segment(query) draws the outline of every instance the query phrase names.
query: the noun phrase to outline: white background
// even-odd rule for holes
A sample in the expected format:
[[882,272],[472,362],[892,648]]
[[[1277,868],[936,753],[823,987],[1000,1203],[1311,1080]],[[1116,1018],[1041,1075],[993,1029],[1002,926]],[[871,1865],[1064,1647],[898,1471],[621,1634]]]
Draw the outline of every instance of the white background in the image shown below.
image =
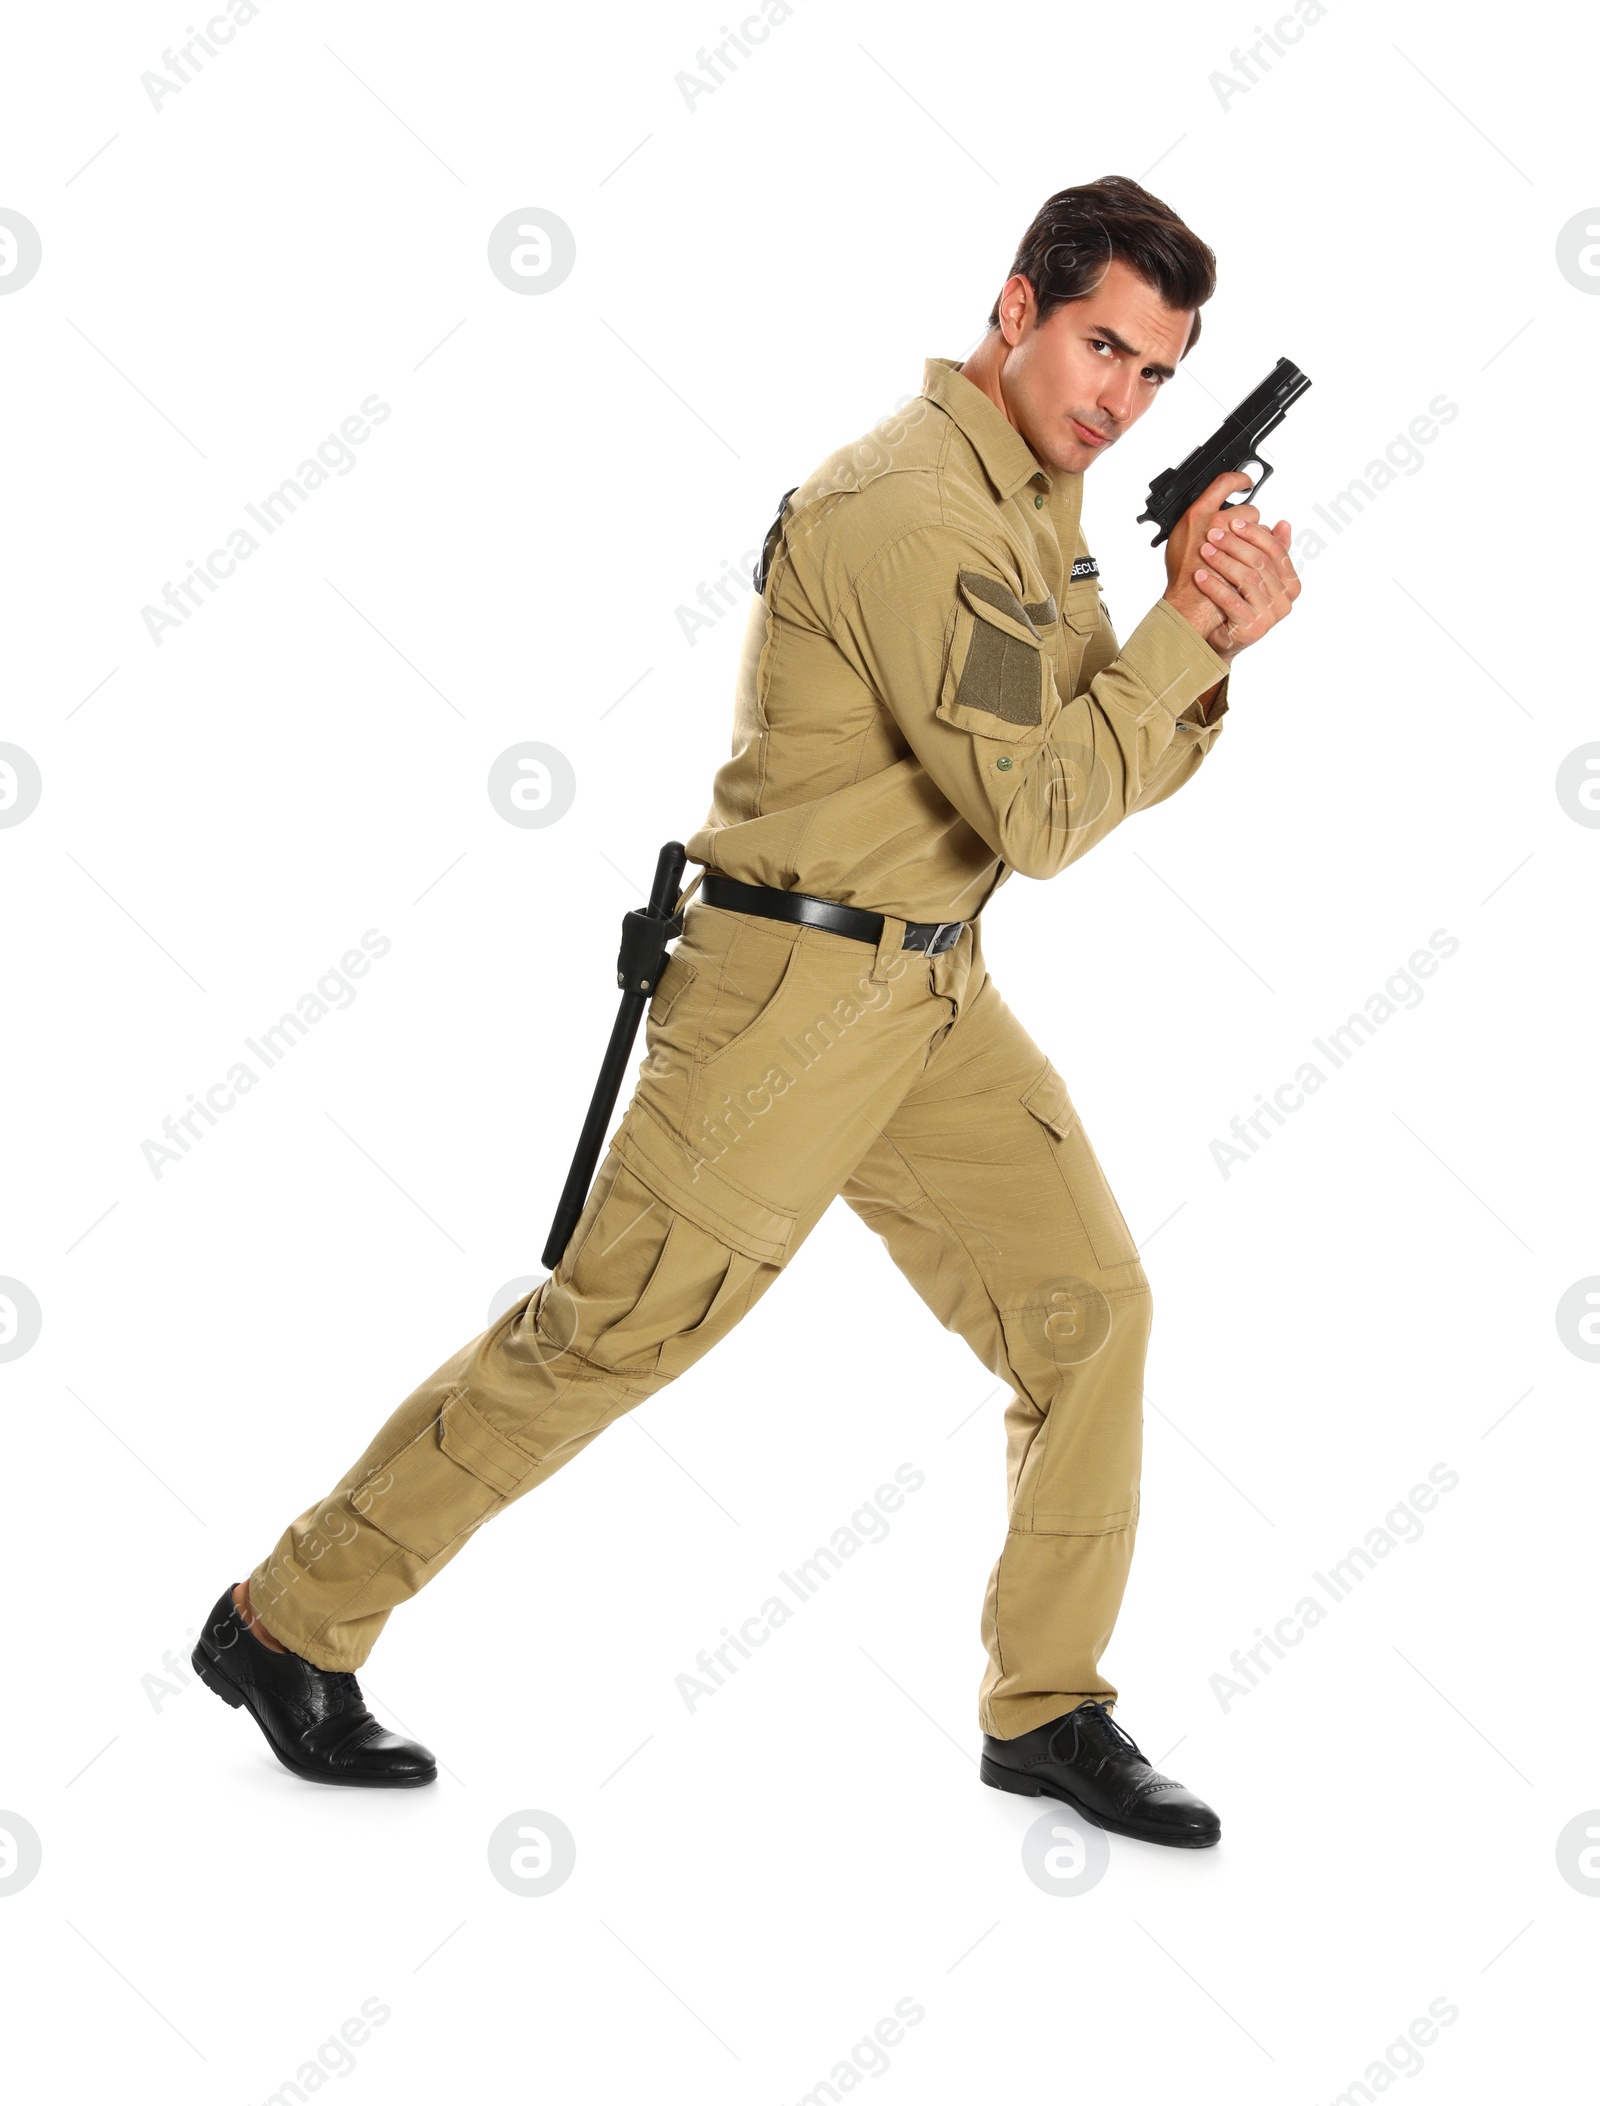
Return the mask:
[[[1595,300],[1557,270],[1557,233],[1591,205],[1594,39],[1568,25],[1508,39],[1504,10],[1334,5],[1224,106],[1215,79],[1258,19],[1251,7],[959,11],[806,0],[692,110],[676,82],[726,18],[714,5],[437,9],[274,1],[158,113],[142,83],[189,17],[139,0],[17,20],[0,97],[0,202],[39,228],[43,267],[0,311],[6,351],[6,739],[42,771],[38,810],[0,837],[7,983],[7,1200],[0,1269],[38,1297],[43,1332],[3,1379],[6,1714],[0,1801],[42,1836],[40,1875],[0,1904],[17,2095],[266,2100],[373,1996],[390,2014],[350,2059],[348,2096],[800,2101],[905,1997],[925,2014],[859,2087],[934,2100],[1048,2087],[1144,2099],[1333,2101],[1439,1998],[1459,2014],[1391,2086],[1467,2101],[1550,2087],[1587,2047],[1600,1903],[1559,1876],[1557,1833],[1600,1800],[1592,1674],[1596,1369],[1557,1335],[1557,1301],[1596,1272],[1592,893],[1600,836],[1557,802],[1562,759],[1599,736],[1592,657]],[[996,982],[1068,1080],[1155,1285],[1141,1544],[1108,1667],[1143,1747],[1219,1807],[1222,1846],[1192,1855],[1117,1840],[1092,1892],[1042,1893],[1020,1859],[1039,1807],[976,1781],[979,1599],[1004,1530],[1002,1395],[841,1203],[734,1337],[494,1526],[389,1626],[364,1686],[448,1765],[434,1791],[343,1795],[300,1784],[181,1667],[209,1606],[346,1467],[396,1402],[532,1277],[613,1011],[615,935],[665,840],[697,826],[725,751],[743,606],[689,646],[675,611],[759,542],[782,491],[975,343],[1025,224],[1052,190],[1116,170],[1149,182],[1218,252],[1219,286],[1194,357],[1085,490],[1085,519],[1120,635],[1163,588],[1143,492],[1285,353],[1315,384],[1274,440],[1265,514],[1303,526],[1442,393],[1460,415],[1312,561],[1292,620],[1238,662],[1226,733],[1195,783],[1048,886],[1012,879],[984,932]],[[927,1475],[894,1524],[692,1717],[673,1682],[904,1462]],[[369,928],[392,941],[357,993],[158,1178],[140,1151]],[[158,647],[141,615],[373,393],[393,412],[306,506]],[[1438,929],[1459,949],[1324,1088],[1226,1178],[1211,1148]],[[1225,1708],[1211,1681],[1440,1464],[1460,1482],[1298,1647]],[[556,1814],[577,1838],[576,1872],[548,1897],[512,1895],[489,1876],[488,1834],[522,1808]],[[550,829],[509,827],[485,794],[494,758],[530,738],[570,756],[577,801]],[[573,228],[578,263],[562,287],[519,298],[486,268],[489,228],[535,205]]]

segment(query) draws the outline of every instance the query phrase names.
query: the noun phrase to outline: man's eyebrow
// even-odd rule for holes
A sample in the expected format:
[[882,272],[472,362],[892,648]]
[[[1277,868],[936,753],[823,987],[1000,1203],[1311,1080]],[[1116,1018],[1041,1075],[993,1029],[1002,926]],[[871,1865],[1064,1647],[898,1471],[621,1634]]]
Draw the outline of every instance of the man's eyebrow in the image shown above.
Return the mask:
[[[1092,334],[1096,335],[1124,354],[1136,358],[1141,357],[1136,348],[1125,342],[1110,328],[1100,325],[1090,325]],[[1175,376],[1175,368],[1153,360],[1145,360],[1145,364],[1164,379],[1169,379]]]

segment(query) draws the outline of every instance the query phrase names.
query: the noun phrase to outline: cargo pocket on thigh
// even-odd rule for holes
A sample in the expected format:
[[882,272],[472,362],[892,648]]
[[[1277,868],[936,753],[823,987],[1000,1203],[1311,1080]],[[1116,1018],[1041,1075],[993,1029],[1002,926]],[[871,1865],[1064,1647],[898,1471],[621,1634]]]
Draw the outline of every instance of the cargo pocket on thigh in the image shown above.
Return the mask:
[[669,1226],[648,1280],[632,1305],[586,1348],[585,1358],[619,1374],[680,1373],[732,1327],[742,1313],[759,1266],[755,1260],[731,1250],[726,1243],[681,1214],[669,1213]]
[[639,1180],[613,1145],[607,1157],[607,1190],[583,1242],[570,1262],[564,1260],[564,1283],[575,1311],[575,1326],[562,1341],[583,1361],[604,1369],[615,1369],[639,1361],[641,1340],[649,1320],[647,1302],[668,1255],[674,1223],[673,1211]]
[[[607,1275],[598,1242],[582,1255],[573,1282],[591,1303],[613,1303],[612,1319],[588,1341],[580,1336],[575,1345],[584,1358],[620,1374],[679,1374],[733,1328],[765,1281],[780,1272],[789,1254],[797,1216],[737,1187],[635,1101],[613,1140],[620,1171],[612,1202],[625,1198],[630,1211],[642,1200],[652,1242],[641,1246],[633,1289]],[[621,1291],[630,1294],[624,1306],[614,1306]]]
[[798,1214],[744,1188],[707,1158],[700,1143],[691,1144],[662,1124],[636,1097],[613,1140],[614,1149],[646,1189],[658,1195],[663,1204],[735,1252],[779,1269],[788,1262]]
[[658,1371],[671,1377],[683,1372],[732,1329],[748,1309],[761,1265],[741,1252],[722,1249],[713,1269],[720,1263],[721,1276],[703,1316],[694,1325],[678,1329],[662,1340],[657,1362]]
[[1050,1064],[1023,1094],[1020,1102],[1047,1132],[1057,1165],[1097,1265],[1107,1270],[1137,1261],[1138,1253],[1124,1218],[1083,1129],[1062,1077]]
[[437,1417],[377,1475],[376,1483],[358,1486],[350,1495],[355,1510],[398,1546],[428,1562],[506,1503],[537,1466],[535,1459],[498,1434],[471,1404],[464,1389],[447,1398]]

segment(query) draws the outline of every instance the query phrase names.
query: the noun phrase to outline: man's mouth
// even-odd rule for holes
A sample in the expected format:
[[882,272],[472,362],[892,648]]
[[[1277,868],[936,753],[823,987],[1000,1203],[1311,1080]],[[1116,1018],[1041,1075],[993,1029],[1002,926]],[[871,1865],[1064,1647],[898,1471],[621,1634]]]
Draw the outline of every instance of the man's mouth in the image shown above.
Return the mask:
[[1085,442],[1098,446],[1107,443],[1109,435],[1084,424],[1074,417],[1070,419],[1077,433]]

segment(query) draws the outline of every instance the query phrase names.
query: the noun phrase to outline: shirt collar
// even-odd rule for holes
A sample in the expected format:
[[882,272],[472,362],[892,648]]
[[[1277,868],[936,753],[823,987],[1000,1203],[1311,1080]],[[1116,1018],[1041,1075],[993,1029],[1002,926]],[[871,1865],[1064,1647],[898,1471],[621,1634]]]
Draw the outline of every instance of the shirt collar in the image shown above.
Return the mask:
[[1021,436],[989,397],[957,370],[956,362],[939,356],[925,359],[923,393],[944,409],[974,447],[1000,501],[1009,500],[1034,478],[1046,492],[1051,489],[1051,478]]

